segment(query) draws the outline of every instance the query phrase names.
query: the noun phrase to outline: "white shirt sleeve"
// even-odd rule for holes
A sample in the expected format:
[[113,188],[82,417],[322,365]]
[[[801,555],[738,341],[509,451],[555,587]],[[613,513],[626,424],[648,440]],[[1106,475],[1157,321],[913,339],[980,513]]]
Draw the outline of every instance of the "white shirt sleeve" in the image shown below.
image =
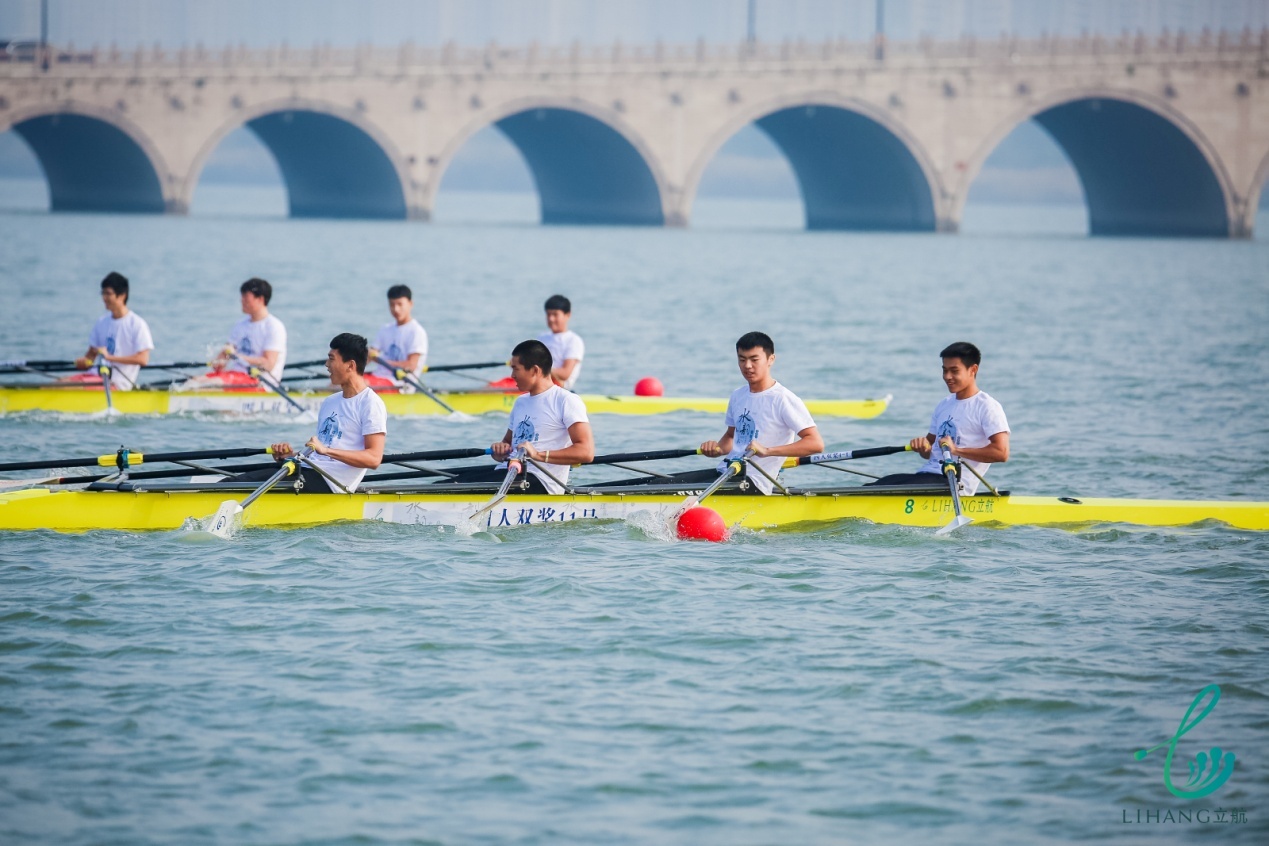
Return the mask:
[[816,425],[805,404],[800,398],[791,392],[787,392],[784,397],[783,410],[784,422],[795,434]]
[[144,351],[154,349],[154,345],[149,327],[145,320],[137,316],[136,323],[136,331],[134,341],[134,354]]
[[984,404],[982,420],[980,424],[984,433],[988,438],[1000,433],[1009,431],[1009,426],[1002,406],[994,401]]
[[428,348],[428,340],[426,332],[417,322],[413,327],[409,340],[406,354],[407,356],[417,353],[424,357],[427,354]]
[[266,328],[266,338],[264,347],[264,351],[274,351],[281,352],[285,351],[287,342],[287,334],[283,323],[278,319],[268,320]]
[[580,396],[569,392],[563,392],[565,399],[561,417],[563,424],[566,429],[579,422],[588,422],[587,410]]
[[382,400],[372,391],[367,399],[365,412],[362,416],[361,425],[361,436],[375,434],[386,434],[386,407]]
[[[563,348],[563,360],[575,359],[581,361],[584,357],[584,344],[581,338],[573,332],[565,337]],[[556,364],[562,364],[562,361]]]

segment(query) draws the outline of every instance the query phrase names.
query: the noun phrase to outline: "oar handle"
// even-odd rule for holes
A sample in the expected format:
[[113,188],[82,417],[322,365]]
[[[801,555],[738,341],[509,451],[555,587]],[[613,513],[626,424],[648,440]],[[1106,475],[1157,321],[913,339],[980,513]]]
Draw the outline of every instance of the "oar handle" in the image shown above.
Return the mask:
[[156,463],[172,461],[191,461],[209,459],[246,457],[270,453],[270,448],[249,448],[193,451],[147,454],[122,448],[118,452],[89,458],[61,459],[0,464],[0,472],[81,467],[123,467],[138,466],[144,463]]
[[908,444],[903,446],[878,447],[823,453],[787,459],[783,462],[783,467],[788,468],[799,466],[843,461],[882,456],[911,451],[912,447]]

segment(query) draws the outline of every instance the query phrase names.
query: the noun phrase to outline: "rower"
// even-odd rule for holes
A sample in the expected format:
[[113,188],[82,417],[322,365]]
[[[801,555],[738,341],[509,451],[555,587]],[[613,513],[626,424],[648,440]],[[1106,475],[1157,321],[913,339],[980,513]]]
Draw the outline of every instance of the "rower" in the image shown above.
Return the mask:
[[539,335],[537,340],[544,344],[550,352],[553,362],[550,377],[557,384],[567,390],[572,390],[580,375],[584,350],[584,344],[581,338],[568,328],[571,315],[571,303],[566,297],[557,294],[548,298],[544,304],[545,314],[548,331]]
[[241,309],[244,316],[232,327],[228,345],[213,364],[213,373],[207,377],[223,384],[255,384],[249,375],[253,366],[277,380],[281,379],[287,356],[287,334],[283,322],[269,313],[268,306],[272,297],[272,287],[266,280],[252,277],[240,286]]
[[[75,360],[75,367],[80,370],[86,370],[94,366],[100,358],[112,368],[110,386],[113,390],[126,391],[135,387],[142,366],[148,364],[150,352],[154,347],[150,330],[146,321],[128,308],[129,280],[113,270],[100,283],[101,299],[107,311],[96,322],[90,332],[89,346],[84,356]],[[67,381],[86,383],[100,382],[100,374],[94,373],[68,377]]]
[[727,467],[727,462],[752,453],[748,461],[765,472],[751,472],[746,468],[746,478],[764,495],[773,491],[772,481],[780,471],[784,458],[810,455],[823,451],[823,440],[804,402],[770,375],[775,359],[774,341],[763,332],[748,332],[736,341],[737,365],[747,384],[731,393],[725,419],[726,431],[718,441],[706,441],[700,446],[701,453],[712,457],[727,456],[715,471],[708,471],[714,478]]
[[513,349],[510,361],[512,378],[521,394],[512,406],[508,428],[500,441],[490,445],[494,459],[502,462],[493,470],[479,469],[464,472],[442,483],[499,483],[507,474],[507,460],[513,452],[522,451],[525,458],[527,493],[562,494],[568,479],[570,466],[590,463],[594,457],[594,442],[584,403],[580,397],[559,387],[551,379],[553,360],[547,346],[538,340],[525,340]]
[[398,388],[408,393],[414,392],[415,388],[397,377],[396,372],[399,368],[418,377],[426,363],[428,340],[426,331],[412,315],[412,292],[407,285],[394,285],[389,288],[387,294],[389,310],[394,319],[381,327],[369,352],[372,365],[366,376],[367,383],[374,389]]
[[977,473],[960,474],[959,493],[970,496],[977,492],[980,475],[985,475],[991,464],[1008,462],[1009,454],[1009,426],[1001,404],[977,386],[976,379],[981,360],[980,350],[969,342],[955,342],[941,351],[943,380],[950,393],[935,408],[927,435],[911,440],[911,448],[928,461],[915,473],[889,475],[869,484],[877,486],[905,486],[944,487],[941,450],[933,448],[936,443]]
[[[306,444],[315,454],[304,461],[298,490],[303,493],[342,492],[332,479],[349,492],[355,491],[368,469],[378,468],[382,461],[386,439],[386,408],[383,401],[367,384],[364,376],[368,355],[367,341],[364,337],[344,332],[331,340],[326,366],[337,392],[326,398],[319,409],[317,432]],[[238,475],[227,481],[238,482],[263,481],[273,476],[273,468]],[[272,444],[270,449],[276,461],[283,461],[295,453],[288,442]]]

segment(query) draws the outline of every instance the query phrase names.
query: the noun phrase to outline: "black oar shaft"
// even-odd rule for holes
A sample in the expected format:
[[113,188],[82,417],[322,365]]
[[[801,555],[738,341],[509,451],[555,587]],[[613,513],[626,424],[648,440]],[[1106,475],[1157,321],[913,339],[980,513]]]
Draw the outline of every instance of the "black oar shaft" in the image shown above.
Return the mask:
[[[169,461],[189,461],[220,458],[226,459],[268,454],[267,448],[242,448],[238,449],[207,450],[151,454],[142,454],[144,463],[153,463]],[[81,467],[108,466],[101,463],[107,456],[99,456],[88,458],[61,459],[0,464],[0,472]]]
[[422,368],[422,372],[442,372],[472,369],[483,369],[509,366],[506,360],[502,361],[471,363],[465,364],[426,366]]
[[880,447],[822,453],[801,457],[796,460],[796,464],[800,466],[835,462],[882,456],[911,451],[910,445]]
[[396,464],[400,462],[456,459],[477,457],[490,454],[491,450],[487,448],[460,448],[462,449],[441,450],[385,455],[380,463],[387,464]]
[[601,464],[624,463],[672,459],[695,456],[700,454],[699,448],[697,449],[677,449],[653,451],[618,453],[596,456],[590,464]]

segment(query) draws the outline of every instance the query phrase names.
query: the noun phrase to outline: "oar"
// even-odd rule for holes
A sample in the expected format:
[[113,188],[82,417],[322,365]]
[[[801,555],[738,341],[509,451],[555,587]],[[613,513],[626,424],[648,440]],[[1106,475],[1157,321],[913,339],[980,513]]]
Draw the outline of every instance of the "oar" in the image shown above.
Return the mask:
[[112,368],[107,364],[103,358],[99,356],[97,362],[97,370],[102,379],[108,414],[114,412],[111,383],[112,373]]
[[956,517],[947,525],[936,531],[935,535],[945,535],[973,522],[973,519],[963,516],[958,487],[959,483],[955,462],[949,450],[940,444],[935,445],[942,451],[941,469],[948,481]]
[[437,404],[452,414],[458,414],[457,410],[440,398],[435,391],[426,385],[412,373],[402,368],[396,368],[395,374],[398,379],[405,382],[424,394]]
[[675,522],[685,512],[698,505],[714,493],[733,477],[738,475],[742,471],[747,460],[753,453],[751,449],[747,449],[741,458],[729,460],[717,480],[712,483],[698,495],[689,496],[677,509],[670,521]]
[[225,459],[270,454],[270,448],[245,448],[221,449],[148,454],[121,449],[116,453],[84,458],[77,458],[19,462],[0,464],[0,472],[101,466],[106,467],[116,466],[120,467],[135,466],[145,463],[156,463],[185,460]]
[[911,451],[910,445],[869,448],[816,454],[794,458],[786,458],[782,464],[782,468],[791,468],[799,466],[829,463],[888,455]]
[[299,471],[300,461],[312,454],[314,450],[310,447],[284,461],[278,471],[240,503],[235,500],[227,500],[222,503],[213,517],[208,532],[224,539],[229,539],[236,520],[253,502],[284,478]]
[[493,508],[505,498],[512,484],[523,468],[522,460],[523,456],[522,450],[517,450],[509,457],[507,474],[494,497],[484,506],[472,514],[469,519],[473,521],[480,516]]
[[596,465],[662,460],[666,460],[693,456],[701,454],[700,449],[676,449],[653,451],[618,453],[596,456],[590,463]]
[[496,362],[484,362],[449,365],[426,366],[422,367],[420,372],[448,372],[473,369],[485,369],[510,366],[508,361],[498,361]]
[[273,378],[272,374],[246,362],[245,360],[235,353],[232,358],[248,368],[249,375],[258,380],[285,400],[301,414],[307,413],[307,409],[290,396],[282,386]]

